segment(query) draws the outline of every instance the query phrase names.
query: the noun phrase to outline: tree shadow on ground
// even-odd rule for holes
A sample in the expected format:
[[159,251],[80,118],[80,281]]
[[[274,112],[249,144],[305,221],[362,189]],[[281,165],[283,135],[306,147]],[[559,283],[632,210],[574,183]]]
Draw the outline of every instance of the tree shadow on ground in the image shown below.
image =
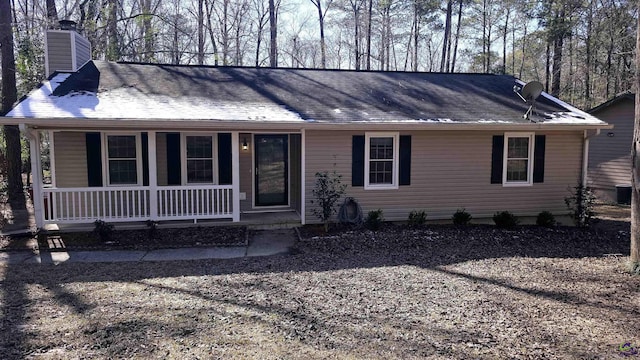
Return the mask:
[[[2,297],[2,334],[9,334],[0,341],[0,350],[15,358],[25,356],[26,339],[23,326],[27,321],[27,312],[31,310],[27,288],[32,285],[43,286],[53,293],[54,300],[81,315],[95,306],[85,303],[81,297],[65,289],[64,285],[70,283],[119,282],[143,283],[149,287],[149,279],[242,274],[283,274],[309,272],[321,273],[334,271],[402,266],[413,266],[467,281],[482,283],[538,298],[574,306],[594,308],[637,317],[640,310],[617,305],[610,302],[593,301],[581,297],[570,291],[539,288],[493,276],[471,274],[450,267],[489,259],[514,258],[529,259],[533,258],[570,259],[595,258],[617,254],[627,254],[629,250],[628,232],[598,228],[586,229],[561,227],[552,229],[525,226],[512,230],[502,230],[489,226],[477,226],[468,227],[430,226],[421,228],[389,227],[378,233],[366,230],[348,231],[328,237],[302,241],[296,244],[294,254],[259,258],[194,261],[118,263],[73,263],[56,265],[7,264],[0,287]],[[261,307],[243,301],[231,305],[250,307],[255,311],[275,313],[280,316],[294,316],[289,309]],[[186,295],[200,297],[209,301],[221,300],[203,292],[153,285],[161,290],[182,292]],[[306,322],[315,326],[323,326],[318,319],[306,318]],[[602,278],[584,279],[601,283],[609,280]],[[331,332],[332,328],[325,328],[324,332]],[[252,290],[257,285],[248,284]]]

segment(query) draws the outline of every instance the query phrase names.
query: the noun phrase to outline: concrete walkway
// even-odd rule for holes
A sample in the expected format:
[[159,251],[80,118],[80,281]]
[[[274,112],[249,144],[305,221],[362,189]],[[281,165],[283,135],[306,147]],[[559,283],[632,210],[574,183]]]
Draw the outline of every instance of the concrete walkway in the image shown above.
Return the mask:
[[297,235],[294,229],[255,230],[249,240],[248,246],[228,247],[161,249],[151,250],[117,250],[95,251],[56,251],[52,252],[46,251],[12,251],[0,252],[0,264],[57,264],[79,262],[89,262],[94,263],[109,262],[171,261],[188,260],[221,259],[263,256],[268,256],[287,253],[297,240]]

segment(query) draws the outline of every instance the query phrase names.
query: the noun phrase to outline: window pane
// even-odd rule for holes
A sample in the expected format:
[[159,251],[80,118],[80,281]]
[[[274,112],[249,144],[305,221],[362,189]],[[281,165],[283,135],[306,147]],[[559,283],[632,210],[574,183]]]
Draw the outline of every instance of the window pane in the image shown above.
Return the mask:
[[121,136],[108,136],[108,158],[136,158],[136,143],[135,136],[131,135],[125,135]]
[[213,183],[213,167],[212,160],[187,160],[187,181],[190,183]]
[[393,165],[393,161],[371,161],[370,163],[369,184],[392,184],[393,178],[392,174]]
[[528,165],[528,160],[507,160],[507,181],[528,181],[527,175]]
[[370,140],[370,159],[393,159],[393,137],[375,138],[371,137]]
[[508,158],[528,158],[529,154],[528,148],[529,138],[527,137],[509,137],[508,140],[508,152],[507,154]]
[[212,136],[187,136],[187,158],[212,158]]
[[109,174],[110,184],[137,184],[137,180],[136,159],[132,160],[109,160]]

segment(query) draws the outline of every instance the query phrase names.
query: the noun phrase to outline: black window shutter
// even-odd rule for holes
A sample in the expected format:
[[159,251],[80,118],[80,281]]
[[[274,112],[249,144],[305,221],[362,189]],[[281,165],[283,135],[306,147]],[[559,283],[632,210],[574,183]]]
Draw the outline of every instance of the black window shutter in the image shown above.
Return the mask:
[[365,136],[361,135],[354,135],[352,139],[352,186],[364,186],[364,175],[365,145]]
[[504,152],[503,154],[504,146],[504,135],[493,135],[492,153],[491,174],[491,184],[498,184],[502,183],[503,167],[503,160]]
[[101,137],[100,133],[85,133],[86,141],[86,149],[87,171],[88,187],[99,187],[103,186],[102,173]]
[[399,185],[410,185],[411,171],[411,136],[407,135],[402,135],[404,136],[400,136],[399,143]]
[[219,174],[218,177],[220,185],[232,185],[232,139],[230,133],[218,133],[218,170]]
[[181,185],[181,163],[180,140],[180,133],[166,133],[167,163],[167,181],[168,185]]
[[544,180],[545,151],[546,141],[546,135],[535,135],[534,159],[533,182],[536,183],[542,183]]
[[149,168],[148,145],[148,133],[144,132],[141,135],[141,141],[143,176],[143,186],[149,186]]

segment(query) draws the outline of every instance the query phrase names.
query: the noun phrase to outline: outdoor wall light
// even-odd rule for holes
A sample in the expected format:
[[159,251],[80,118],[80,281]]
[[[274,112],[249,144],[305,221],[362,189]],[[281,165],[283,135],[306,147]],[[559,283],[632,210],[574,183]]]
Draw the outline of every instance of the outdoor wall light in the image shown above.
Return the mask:
[[248,150],[248,145],[246,137],[243,139],[242,148],[244,150]]
[[607,135],[609,137],[614,137],[614,133],[612,132],[608,132]]

